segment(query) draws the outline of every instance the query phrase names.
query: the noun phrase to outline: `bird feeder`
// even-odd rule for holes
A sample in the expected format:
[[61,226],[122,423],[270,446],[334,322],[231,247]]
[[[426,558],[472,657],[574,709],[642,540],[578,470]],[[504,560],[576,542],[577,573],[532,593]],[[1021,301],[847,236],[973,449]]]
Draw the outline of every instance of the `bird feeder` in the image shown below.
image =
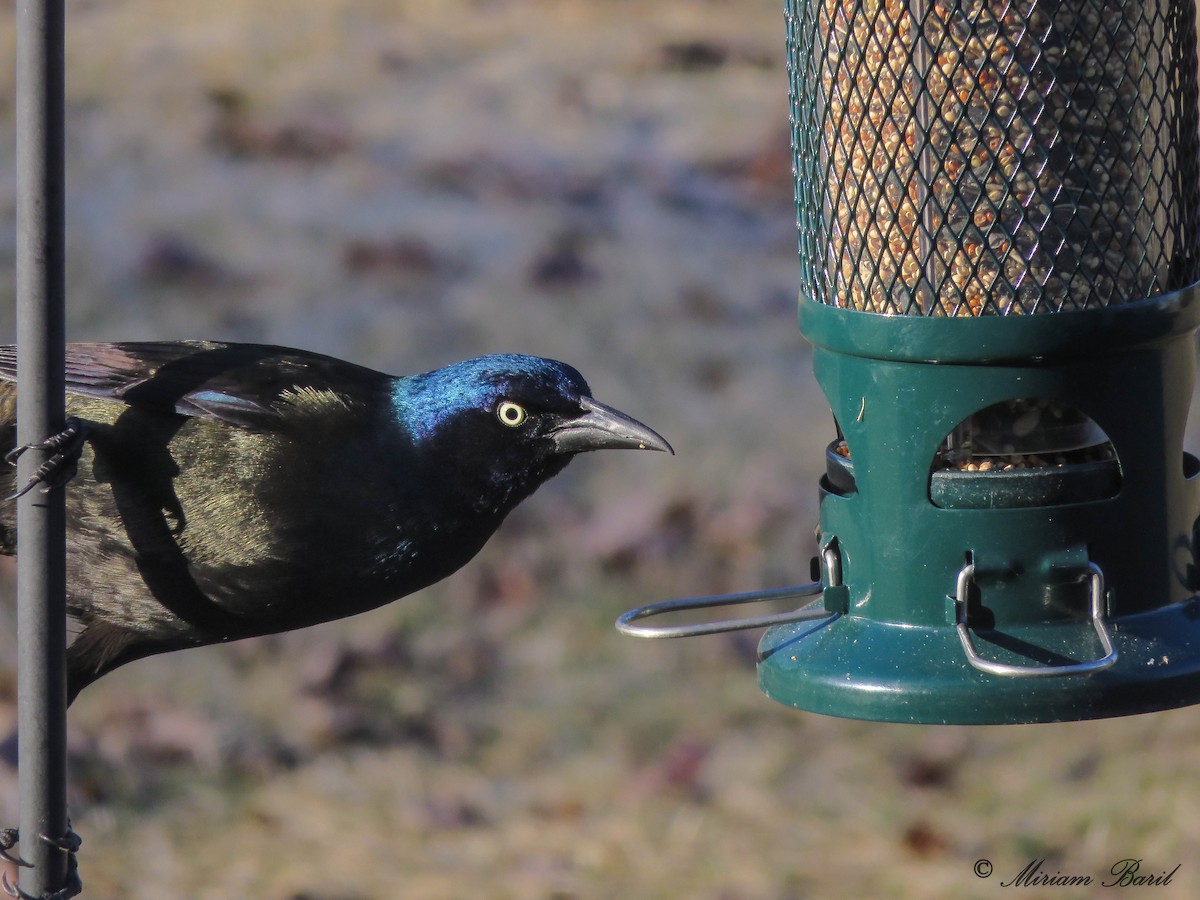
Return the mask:
[[[797,708],[849,717],[902,722],[1001,723],[1077,720],[1171,708],[1200,701],[1200,461],[1182,448],[1196,371],[1194,332],[1200,323],[1200,159],[1194,6],[1188,0],[790,0],[786,7],[801,274],[800,330],[814,346],[814,370],[837,422],[820,485],[818,580],[793,591],[816,602],[776,620],[759,643],[759,685],[770,697]],[[689,604],[678,601],[632,611],[621,622],[626,630],[667,635],[687,631],[633,625],[636,619]]]

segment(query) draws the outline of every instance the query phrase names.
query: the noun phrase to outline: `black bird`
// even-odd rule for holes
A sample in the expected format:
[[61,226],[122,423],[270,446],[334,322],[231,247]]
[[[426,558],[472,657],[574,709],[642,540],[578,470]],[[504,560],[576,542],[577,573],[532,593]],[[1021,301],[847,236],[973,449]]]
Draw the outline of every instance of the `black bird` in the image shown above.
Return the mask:
[[[154,654],[294,629],[366,611],[423,588],[454,572],[474,556],[513,508],[582,451],[610,448],[672,449],[656,431],[595,400],[580,373],[564,363],[523,355],[485,356],[409,377],[393,377],[319,354],[271,346],[206,342],[72,344],[67,350],[67,411],[83,437],[76,475],[68,486],[68,612],[81,628],[67,652],[68,699],[117,666]],[[0,454],[15,449],[15,350],[0,347]],[[16,554],[15,503],[0,504],[0,554]],[[16,488],[12,469],[0,474],[0,492]]]

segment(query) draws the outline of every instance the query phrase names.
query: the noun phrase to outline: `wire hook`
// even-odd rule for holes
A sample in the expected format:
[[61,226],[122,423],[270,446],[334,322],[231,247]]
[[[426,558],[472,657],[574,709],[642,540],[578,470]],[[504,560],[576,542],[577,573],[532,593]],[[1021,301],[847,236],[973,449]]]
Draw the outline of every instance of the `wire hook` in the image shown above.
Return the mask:
[[820,581],[796,586],[736,594],[706,596],[657,602],[636,608],[625,613],[616,620],[616,629],[624,634],[644,638],[675,638],[720,633],[830,617],[835,614],[811,602],[789,612],[724,620],[687,625],[667,626],[635,625],[636,620],[673,612],[738,605],[797,597],[819,597],[823,589]]

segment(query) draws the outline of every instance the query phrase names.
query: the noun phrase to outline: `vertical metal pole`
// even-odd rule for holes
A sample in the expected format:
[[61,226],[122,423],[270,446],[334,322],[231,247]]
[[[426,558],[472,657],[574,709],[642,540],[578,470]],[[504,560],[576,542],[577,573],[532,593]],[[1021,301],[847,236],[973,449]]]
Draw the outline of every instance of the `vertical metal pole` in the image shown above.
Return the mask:
[[[17,7],[17,231],[18,441],[22,444],[39,442],[64,428],[64,0],[19,0]],[[65,515],[63,490],[31,491],[18,500],[18,698],[21,855],[34,866],[21,874],[21,890],[36,897],[62,888],[66,875],[66,854],[38,837],[60,838],[66,833],[65,688]],[[17,483],[23,483],[45,459],[45,453],[31,450],[21,457]]]

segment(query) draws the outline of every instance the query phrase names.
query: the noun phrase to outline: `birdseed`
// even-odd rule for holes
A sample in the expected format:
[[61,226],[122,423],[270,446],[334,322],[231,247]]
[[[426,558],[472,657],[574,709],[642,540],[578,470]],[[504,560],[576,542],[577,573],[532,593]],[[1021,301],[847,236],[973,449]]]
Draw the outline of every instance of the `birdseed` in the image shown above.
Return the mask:
[[1138,300],[1194,282],[1197,276],[1196,73],[1193,6],[1183,0],[1049,2],[981,0],[788,0],[789,59],[797,172],[797,209],[806,298],[863,311],[911,315],[968,316],[1055,312]]

